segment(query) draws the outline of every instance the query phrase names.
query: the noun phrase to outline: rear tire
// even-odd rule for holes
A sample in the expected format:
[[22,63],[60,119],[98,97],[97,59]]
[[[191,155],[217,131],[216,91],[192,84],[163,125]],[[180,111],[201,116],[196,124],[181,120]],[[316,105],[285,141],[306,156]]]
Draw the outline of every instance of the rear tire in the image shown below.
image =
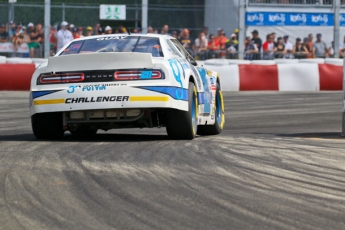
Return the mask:
[[215,116],[215,123],[212,125],[199,125],[198,128],[198,135],[216,135],[221,133],[223,129],[224,125],[224,119],[225,121],[224,114],[224,103],[222,94],[219,84],[217,83],[216,97]]
[[176,139],[194,139],[197,131],[198,113],[198,106],[197,93],[195,85],[191,82],[189,82],[188,95],[188,101],[189,107],[188,111],[184,111],[173,109],[169,110],[167,114],[166,129],[169,137]]
[[63,121],[62,114],[60,113],[39,113],[31,116],[31,120],[32,128],[34,134],[37,139],[58,139],[62,138],[64,133],[63,126]]

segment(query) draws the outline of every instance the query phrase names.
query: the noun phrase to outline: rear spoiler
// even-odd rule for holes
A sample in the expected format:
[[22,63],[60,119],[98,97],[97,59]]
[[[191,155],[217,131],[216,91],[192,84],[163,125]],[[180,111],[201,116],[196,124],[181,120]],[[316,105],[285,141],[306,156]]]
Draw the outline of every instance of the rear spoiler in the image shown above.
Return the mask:
[[120,52],[113,53],[109,52],[110,53],[95,53],[75,54],[59,56],[49,57],[48,61],[47,70],[49,72],[73,71],[90,70],[120,69],[141,68],[154,68],[154,64],[151,53]]

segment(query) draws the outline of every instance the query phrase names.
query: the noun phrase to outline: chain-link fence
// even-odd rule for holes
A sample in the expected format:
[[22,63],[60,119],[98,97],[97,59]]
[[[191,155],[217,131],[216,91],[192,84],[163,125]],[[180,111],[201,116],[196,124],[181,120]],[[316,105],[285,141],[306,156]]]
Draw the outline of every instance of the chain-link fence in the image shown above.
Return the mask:
[[[141,4],[126,4],[126,21],[103,21],[99,19],[99,14],[100,4],[84,4],[80,5],[72,4],[51,4],[51,25],[59,25],[62,21],[66,21],[80,27],[94,26],[96,23],[100,23],[103,28],[108,25],[115,27],[121,25],[132,28],[141,27]],[[159,31],[164,24],[168,24],[171,30],[179,30],[182,28],[188,28],[192,32],[197,31],[203,28],[204,18],[204,4],[202,3],[199,5],[149,5],[148,10],[148,25]],[[43,24],[44,16],[44,4],[30,3],[23,4],[13,4],[14,16],[14,22],[26,25],[30,22],[35,24],[39,23]],[[9,4],[0,4],[0,23],[7,23],[8,20]]]

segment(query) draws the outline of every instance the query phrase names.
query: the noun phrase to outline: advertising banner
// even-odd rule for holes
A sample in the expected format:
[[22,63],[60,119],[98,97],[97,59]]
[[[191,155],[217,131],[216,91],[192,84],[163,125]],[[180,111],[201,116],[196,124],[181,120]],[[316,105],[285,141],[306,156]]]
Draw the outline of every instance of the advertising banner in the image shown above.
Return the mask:
[[[334,13],[300,13],[278,12],[246,12],[246,25],[249,26],[334,26]],[[340,14],[340,26],[345,26],[345,14]]]

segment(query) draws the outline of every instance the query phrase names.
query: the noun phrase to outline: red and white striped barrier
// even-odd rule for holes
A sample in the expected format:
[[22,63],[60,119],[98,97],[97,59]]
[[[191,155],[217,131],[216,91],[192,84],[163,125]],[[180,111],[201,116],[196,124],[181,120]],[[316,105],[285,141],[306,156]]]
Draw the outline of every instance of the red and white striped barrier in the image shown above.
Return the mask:
[[[314,59],[294,60],[284,59],[268,61],[227,60],[225,59],[213,59],[206,61],[202,64],[209,69],[219,72],[223,91],[257,91],[261,90],[282,91],[311,91],[334,90],[343,90],[343,61],[340,59]],[[46,61],[46,59],[36,59],[6,58],[0,56],[0,90],[29,90],[31,77],[37,65]]]
[[34,73],[36,66],[35,64],[0,64],[0,90],[28,90],[30,89],[30,85],[32,74]]
[[343,90],[343,67],[342,60],[337,59],[331,64],[325,63],[325,64],[309,61],[293,63],[274,64],[274,61],[266,62],[254,61],[249,64],[236,64],[218,65],[208,64],[206,61],[204,66],[212,70],[217,71],[220,75],[223,91],[257,91],[261,90],[274,91],[312,91],[335,90]]

